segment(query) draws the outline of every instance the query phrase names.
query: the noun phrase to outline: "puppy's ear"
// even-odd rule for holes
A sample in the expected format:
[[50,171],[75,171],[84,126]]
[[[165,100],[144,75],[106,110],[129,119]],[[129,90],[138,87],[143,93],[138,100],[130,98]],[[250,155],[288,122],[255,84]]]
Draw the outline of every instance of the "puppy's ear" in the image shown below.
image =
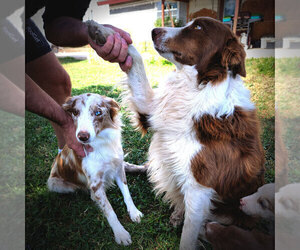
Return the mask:
[[66,103],[62,104],[62,108],[67,112],[72,113],[72,110],[73,112],[75,106],[78,99],[75,95],[74,97],[68,97],[65,102]]
[[232,72],[235,77],[237,73],[238,74],[244,77],[246,77],[245,61],[246,54],[243,47],[236,37],[232,38],[233,39],[228,40],[226,45],[222,53],[222,57],[221,61],[222,65],[232,71]]
[[108,103],[109,105],[109,110],[110,116],[112,120],[113,122],[114,120],[114,119],[120,110],[120,107],[116,101],[112,99],[110,99]]

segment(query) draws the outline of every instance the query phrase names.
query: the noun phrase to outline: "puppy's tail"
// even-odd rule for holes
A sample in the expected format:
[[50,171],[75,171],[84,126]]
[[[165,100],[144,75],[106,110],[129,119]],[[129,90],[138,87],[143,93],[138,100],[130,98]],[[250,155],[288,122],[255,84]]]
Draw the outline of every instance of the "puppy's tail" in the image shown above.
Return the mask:
[[54,177],[49,177],[47,184],[49,191],[60,193],[70,193],[75,191],[78,187],[75,185],[71,183],[67,182],[60,178]]
[[137,165],[129,163],[124,161],[124,167],[126,172],[129,173],[146,173],[148,168],[148,164],[142,165]]

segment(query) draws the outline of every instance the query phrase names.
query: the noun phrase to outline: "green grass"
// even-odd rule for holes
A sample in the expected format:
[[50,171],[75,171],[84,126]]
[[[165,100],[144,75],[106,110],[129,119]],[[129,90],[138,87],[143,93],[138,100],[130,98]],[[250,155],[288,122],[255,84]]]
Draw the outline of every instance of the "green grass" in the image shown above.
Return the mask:
[[300,118],[300,58],[290,58],[276,59],[276,101],[278,109],[276,115],[280,122],[282,133],[281,135],[285,144],[288,154],[289,182],[300,182],[300,154],[299,156],[300,148],[299,140],[300,128],[299,129]]
[[0,141],[0,164],[1,168],[0,181],[0,229],[1,233],[0,240],[3,246],[10,247],[10,249],[21,249],[24,245],[24,232],[21,227],[24,227],[24,193],[25,189],[24,184],[24,175],[25,177],[24,162],[25,153],[24,146],[25,133],[24,124],[24,119],[3,111],[0,111],[0,133],[2,137]]
[[[51,193],[47,190],[46,183],[50,170],[51,164],[57,152],[56,139],[51,126],[46,120],[30,113],[26,113],[26,234],[27,244],[33,249],[124,249],[114,242],[113,234],[107,222],[101,212],[91,200],[88,194],[84,192],[78,192],[74,194],[61,194]],[[159,197],[155,197],[150,184],[145,175],[127,174],[129,188],[136,205],[145,215],[140,224],[132,223],[128,215],[120,192],[117,187],[113,187],[108,191],[107,195],[121,222],[131,235],[133,243],[128,249],[178,249],[180,238],[181,228],[174,229],[169,224],[169,217],[171,213],[168,206]],[[247,60],[248,75],[246,79],[246,85],[251,89],[253,98],[259,109],[258,113],[262,124],[262,140],[266,152],[267,182],[274,181],[274,86],[273,59],[258,59],[254,60]],[[122,78],[122,74],[117,65],[94,59],[90,61],[77,61],[70,59],[63,59],[62,63],[70,75],[73,85],[73,95],[88,92],[93,92],[109,96],[118,100],[121,91],[117,84]],[[123,131],[123,145],[125,153],[128,153],[126,160],[133,163],[140,164],[146,161],[151,135],[147,135],[143,138],[131,126],[129,122],[128,113],[122,108],[124,126]],[[151,52],[144,53],[146,69],[151,83],[155,86],[162,77],[175,68],[175,67]]]

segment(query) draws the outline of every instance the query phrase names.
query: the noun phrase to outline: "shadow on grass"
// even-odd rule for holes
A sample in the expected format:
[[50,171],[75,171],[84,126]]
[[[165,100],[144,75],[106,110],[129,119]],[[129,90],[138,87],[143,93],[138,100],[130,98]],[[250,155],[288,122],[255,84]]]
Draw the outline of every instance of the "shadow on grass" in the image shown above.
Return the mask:
[[62,65],[70,63],[78,63],[83,61],[87,61],[85,60],[81,60],[75,59],[71,57],[67,57],[63,58],[59,58],[59,60]]
[[267,183],[274,182],[275,180],[275,119],[276,118],[273,117],[269,118],[260,118],[261,128],[261,138],[264,150],[265,150],[265,161],[266,159],[265,165],[266,169],[265,178],[265,182]]

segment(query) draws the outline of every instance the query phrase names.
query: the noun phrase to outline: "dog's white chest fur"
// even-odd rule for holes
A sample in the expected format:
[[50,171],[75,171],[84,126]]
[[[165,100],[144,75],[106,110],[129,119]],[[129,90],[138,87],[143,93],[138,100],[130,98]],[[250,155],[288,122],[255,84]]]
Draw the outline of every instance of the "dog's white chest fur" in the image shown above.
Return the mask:
[[123,160],[123,152],[121,142],[121,135],[119,130],[111,129],[107,129],[103,130],[91,144],[94,150],[85,157],[82,162],[82,166],[85,173],[90,176],[97,176],[97,173],[103,173],[106,184],[110,184],[112,180],[114,180],[116,175],[120,168],[122,164]]
[[197,72],[193,66],[184,66],[183,69],[172,72],[165,82],[156,89],[153,102],[154,107],[150,121],[152,127],[155,132],[153,136],[149,151],[150,171],[150,180],[155,184],[155,188],[158,193],[166,193],[166,198],[172,200],[169,196],[172,189],[180,190],[184,193],[184,184],[189,185],[198,185],[192,174],[190,167],[191,160],[203,147],[196,136],[196,132],[194,128],[194,120],[198,119],[204,114],[208,114],[215,117],[220,117],[223,115],[231,115],[234,111],[234,106],[240,106],[246,109],[253,109],[254,107],[250,99],[249,91],[244,87],[242,81],[239,77],[233,79],[229,71],[226,81],[214,86],[209,83],[205,85],[199,85],[197,78]]
[[149,151],[150,171],[150,178],[151,182],[155,183],[155,188],[159,193],[163,193],[167,192],[165,196],[168,200],[174,200],[168,195],[172,195],[171,190],[176,190],[181,189],[184,183],[191,182],[195,183],[190,170],[190,164],[191,160],[196,153],[200,151],[202,146],[196,138],[196,134],[193,131],[193,116],[196,115],[191,112],[198,92],[196,82],[196,74],[191,67],[188,72],[184,71],[176,72],[171,73],[167,81],[158,88],[155,93],[154,106],[153,113],[150,119],[151,124],[155,132],[153,136]]

